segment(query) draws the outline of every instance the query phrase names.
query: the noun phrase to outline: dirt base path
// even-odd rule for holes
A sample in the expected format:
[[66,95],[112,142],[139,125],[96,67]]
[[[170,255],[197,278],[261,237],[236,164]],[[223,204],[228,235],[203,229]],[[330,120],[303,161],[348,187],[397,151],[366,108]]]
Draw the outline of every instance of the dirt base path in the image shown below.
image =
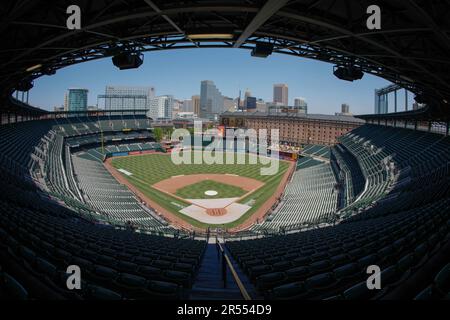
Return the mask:
[[[164,208],[141,192],[138,188],[134,187],[125,177],[112,166],[112,158],[108,158],[104,163],[105,167],[118,182],[128,187],[134,193],[136,197],[148,207],[153,210],[161,217],[177,228],[184,229],[190,231],[205,232],[206,230],[201,228],[195,227],[190,224],[170,211]],[[237,227],[227,230],[232,233],[245,230],[258,221],[262,221],[266,215],[270,212],[275,203],[279,201],[291,177],[295,170],[295,162],[289,161],[289,167],[286,171],[281,181],[274,194],[269,198],[249,217],[241,224]],[[265,184],[258,180],[233,175],[219,174],[192,175],[195,176],[220,176],[220,180],[215,181],[236,185],[247,191],[252,192]],[[186,181],[186,185],[192,184],[203,180],[190,180],[189,175],[185,176],[176,176],[156,183],[155,186],[161,183],[166,188],[173,191],[166,193],[173,193],[182,186],[173,183],[169,184],[169,181],[175,179],[182,181]],[[243,184],[238,184],[227,182],[232,180],[241,182]],[[257,187],[254,183],[261,184]]]
[[252,191],[259,188],[265,184],[258,180],[250,178],[235,175],[221,174],[193,174],[191,175],[186,175],[174,176],[170,178],[160,181],[154,184],[153,187],[166,192],[175,194],[177,190],[196,183],[206,180],[210,180],[238,187],[246,191]]

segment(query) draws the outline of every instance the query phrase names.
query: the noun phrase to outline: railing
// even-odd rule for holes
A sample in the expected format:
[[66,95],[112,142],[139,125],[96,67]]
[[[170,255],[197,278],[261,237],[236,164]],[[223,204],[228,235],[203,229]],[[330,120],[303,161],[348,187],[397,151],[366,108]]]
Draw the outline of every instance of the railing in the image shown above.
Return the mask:
[[223,285],[225,289],[227,285],[227,265],[230,270],[233,277],[237,285],[244,300],[252,300],[251,296],[249,294],[245,288],[236,271],[234,268],[228,255],[225,251],[218,239],[216,237],[216,244],[218,251],[218,257],[221,258],[221,262],[222,262],[221,266]]

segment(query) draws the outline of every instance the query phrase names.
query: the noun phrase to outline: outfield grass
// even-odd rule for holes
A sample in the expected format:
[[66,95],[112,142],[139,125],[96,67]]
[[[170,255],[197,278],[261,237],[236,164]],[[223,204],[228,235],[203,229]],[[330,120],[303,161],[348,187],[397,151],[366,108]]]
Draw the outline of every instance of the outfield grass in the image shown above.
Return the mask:
[[[238,187],[226,184],[211,180],[205,180],[200,182],[187,186],[177,190],[176,195],[182,198],[187,199],[208,199],[231,198],[238,198],[242,196],[248,192]],[[205,195],[205,192],[211,190],[219,192],[214,196],[209,196]]]
[[[249,157],[255,157],[252,155],[246,155],[246,164],[187,164],[177,165],[172,162],[170,155],[156,154],[150,155],[112,158],[112,165],[117,169],[124,169],[133,174],[131,176],[123,175],[128,181],[138,188],[148,197],[163,207],[192,225],[199,228],[215,227],[230,228],[236,227],[243,222],[259,208],[268,198],[274,194],[284,174],[289,166],[286,162],[280,160],[278,174],[270,176],[261,176],[260,169],[269,165],[255,164],[249,164]],[[202,223],[179,212],[180,208],[189,206],[189,203],[185,202],[153,188],[152,185],[160,181],[179,175],[191,175],[194,174],[233,174],[258,180],[266,184],[247,197],[241,200],[240,203],[251,203],[252,208],[248,211],[239,219],[231,223],[220,225],[211,225]]]

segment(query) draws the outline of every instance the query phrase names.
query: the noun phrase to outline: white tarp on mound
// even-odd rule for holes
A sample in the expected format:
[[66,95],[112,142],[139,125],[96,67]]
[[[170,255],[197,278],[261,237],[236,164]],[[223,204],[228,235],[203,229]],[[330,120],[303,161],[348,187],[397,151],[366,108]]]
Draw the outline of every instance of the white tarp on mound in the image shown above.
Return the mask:
[[181,213],[194,219],[201,222],[211,224],[221,224],[230,223],[237,220],[245,214],[251,207],[246,205],[236,203],[232,203],[225,208],[226,214],[222,216],[211,216],[206,213],[206,209],[198,206],[194,204],[185,208],[180,211]]
[[240,198],[223,198],[219,199],[187,199],[187,201],[194,204],[204,208],[212,208],[210,209],[219,208],[224,208],[228,206],[239,199]]

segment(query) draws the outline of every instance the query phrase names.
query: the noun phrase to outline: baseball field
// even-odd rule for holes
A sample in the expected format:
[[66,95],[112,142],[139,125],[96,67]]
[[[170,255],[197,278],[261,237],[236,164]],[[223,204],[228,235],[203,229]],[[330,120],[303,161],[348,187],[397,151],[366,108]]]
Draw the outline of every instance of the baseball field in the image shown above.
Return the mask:
[[[157,208],[159,213],[173,221],[175,217],[197,228],[218,227],[229,229],[237,227],[248,219],[260,209],[270,206],[270,200],[280,189],[280,184],[286,181],[287,172],[290,167],[290,163],[285,161],[279,161],[279,171],[274,175],[261,175],[260,169],[270,165],[261,163],[251,164],[250,157],[257,157],[253,155],[245,155],[245,164],[237,164],[236,154],[234,164],[178,164],[173,163],[169,154],[156,153],[147,155],[120,157],[109,159],[109,166],[117,172],[113,175],[124,183],[152,208]],[[228,219],[214,217],[214,215],[225,215],[229,213]],[[214,207],[223,207],[227,210],[217,211]],[[241,210],[241,214],[237,214],[232,210]],[[203,208],[204,214],[197,218]],[[193,212],[197,212],[191,215],[185,212]],[[208,214],[212,215],[209,220]]]

